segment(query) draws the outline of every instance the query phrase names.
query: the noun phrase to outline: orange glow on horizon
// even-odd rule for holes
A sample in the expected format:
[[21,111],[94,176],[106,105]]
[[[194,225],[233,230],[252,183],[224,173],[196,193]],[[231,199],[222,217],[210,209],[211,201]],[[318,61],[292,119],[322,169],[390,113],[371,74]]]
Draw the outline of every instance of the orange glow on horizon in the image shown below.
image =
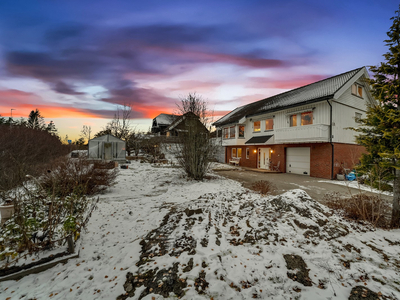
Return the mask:
[[[49,119],[54,118],[100,118],[94,114],[89,113],[73,108],[53,106],[40,105],[36,105],[21,103],[16,103],[13,107],[13,117],[19,118],[20,117],[27,118],[32,110],[38,109],[44,117]],[[9,115],[10,109],[12,109],[8,107],[0,106],[1,115]]]

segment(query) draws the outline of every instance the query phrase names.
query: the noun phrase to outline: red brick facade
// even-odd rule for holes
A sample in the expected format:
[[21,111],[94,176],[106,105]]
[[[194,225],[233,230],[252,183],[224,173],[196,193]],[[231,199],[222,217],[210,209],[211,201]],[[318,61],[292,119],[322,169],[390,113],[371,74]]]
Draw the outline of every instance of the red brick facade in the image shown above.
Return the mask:
[[[281,172],[286,172],[286,148],[293,147],[310,147],[310,176],[314,177],[330,179],[331,177],[332,155],[332,147],[330,143],[307,143],[303,144],[289,144],[254,146],[249,146],[245,145],[241,146],[226,146],[225,161],[228,163],[232,156],[232,148],[242,148],[242,155],[239,165],[242,166],[252,168],[258,168],[258,148],[270,148],[272,151],[270,158],[273,166],[276,166],[280,160],[280,166],[279,168]],[[334,143],[334,178],[336,178],[336,174],[344,168],[352,169],[359,161],[361,154],[365,152],[365,148],[361,146],[352,144]],[[249,149],[248,158],[246,156],[246,149]]]

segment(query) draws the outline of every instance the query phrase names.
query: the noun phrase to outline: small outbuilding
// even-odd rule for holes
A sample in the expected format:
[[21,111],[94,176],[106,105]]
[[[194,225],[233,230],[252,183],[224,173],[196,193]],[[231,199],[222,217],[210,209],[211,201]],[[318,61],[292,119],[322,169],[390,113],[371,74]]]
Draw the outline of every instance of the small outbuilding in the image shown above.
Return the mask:
[[100,160],[122,161],[126,161],[126,145],[124,141],[112,135],[103,135],[89,140],[88,147],[88,155],[89,159]]

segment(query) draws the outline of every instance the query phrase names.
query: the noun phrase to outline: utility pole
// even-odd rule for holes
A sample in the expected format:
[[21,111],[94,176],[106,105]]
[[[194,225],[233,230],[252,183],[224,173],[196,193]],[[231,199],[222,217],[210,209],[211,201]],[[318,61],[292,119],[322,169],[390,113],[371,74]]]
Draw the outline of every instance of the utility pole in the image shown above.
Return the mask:
[[12,119],[13,121],[12,116],[12,111],[15,110],[17,110],[12,108],[11,107],[11,112],[10,123],[10,127],[12,127]]

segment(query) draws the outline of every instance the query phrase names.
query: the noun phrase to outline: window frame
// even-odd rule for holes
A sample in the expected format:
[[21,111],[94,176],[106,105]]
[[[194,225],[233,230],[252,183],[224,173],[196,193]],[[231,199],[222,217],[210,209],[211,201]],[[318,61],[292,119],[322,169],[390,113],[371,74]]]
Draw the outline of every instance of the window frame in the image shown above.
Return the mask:
[[[304,112],[300,114],[300,126],[314,125],[313,124],[313,111],[306,111],[308,112]],[[303,124],[303,116],[305,116],[306,115],[311,115],[311,119],[310,122],[312,123],[307,124]]]
[[[254,121],[253,124],[253,132],[261,132],[261,122],[259,119],[258,121]],[[256,123],[260,124],[257,126],[258,128],[257,130],[256,128]]]
[[358,97],[363,98],[363,86],[357,83],[354,83],[351,87],[351,94]]
[[356,112],[355,113],[355,122],[357,123],[361,123],[362,115],[362,113]]
[[[230,126],[229,129],[229,138],[235,138],[236,134],[236,126]],[[233,132],[233,136],[232,134]]]
[[[265,120],[265,131],[269,131],[274,130],[274,120],[273,118],[269,118]],[[267,128],[267,122],[270,121],[271,121],[272,125],[271,128]]]
[[[289,123],[290,127],[297,127],[297,114],[293,114],[291,115],[290,115],[289,119]],[[296,122],[293,122],[294,121]]]
[[250,148],[246,148],[246,159],[249,159],[250,153]]
[[[245,138],[245,125],[238,125],[238,138]],[[242,133],[243,133],[241,137],[241,132],[240,128],[242,127],[243,129]]]
[[229,139],[229,127],[224,127],[223,130],[223,138],[225,139]]
[[231,152],[231,156],[232,158],[236,158],[237,157],[237,153],[236,148],[232,148]]

